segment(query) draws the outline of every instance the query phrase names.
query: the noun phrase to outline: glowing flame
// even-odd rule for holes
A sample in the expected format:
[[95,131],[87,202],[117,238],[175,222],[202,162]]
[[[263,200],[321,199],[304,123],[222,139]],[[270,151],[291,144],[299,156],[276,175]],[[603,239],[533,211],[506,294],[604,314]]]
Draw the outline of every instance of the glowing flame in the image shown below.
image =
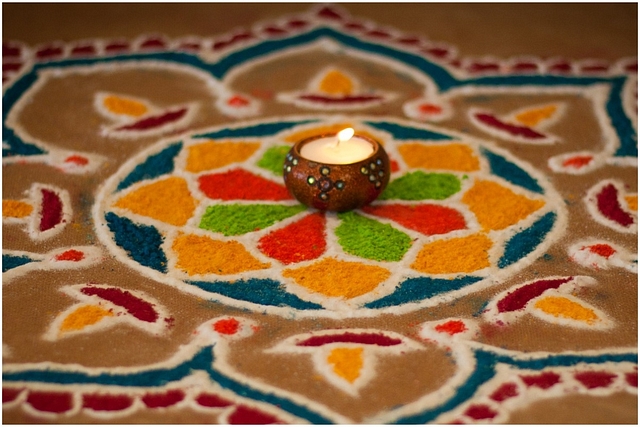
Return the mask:
[[338,144],[342,142],[348,141],[354,134],[355,132],[353,128],[346,128],[337,133],[338,139]]

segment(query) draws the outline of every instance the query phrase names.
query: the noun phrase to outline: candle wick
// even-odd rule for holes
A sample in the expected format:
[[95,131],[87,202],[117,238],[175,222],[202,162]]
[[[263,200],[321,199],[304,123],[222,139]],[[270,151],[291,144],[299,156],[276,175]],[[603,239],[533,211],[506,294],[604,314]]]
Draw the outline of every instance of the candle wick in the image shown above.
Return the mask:
[[337,140],[336,147],[339,147],[340,143],[340,142],[349,140],[354,134],[354,132],[353,128],[347,128],[337,133]]

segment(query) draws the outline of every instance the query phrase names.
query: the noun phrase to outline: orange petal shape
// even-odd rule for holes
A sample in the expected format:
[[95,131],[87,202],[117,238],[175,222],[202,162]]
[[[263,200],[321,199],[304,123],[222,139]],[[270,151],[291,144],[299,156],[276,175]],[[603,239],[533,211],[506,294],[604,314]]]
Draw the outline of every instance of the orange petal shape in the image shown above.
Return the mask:
[[60,329],[61,332],[65,332],[82,330],[86,327],[97,323],[104,318],[113,316],[112,312],[96,305],[85,305],[79,307],[68,315],[66,317],[61,324]]
[[488,252],[493,243],[485,234],[476,234],[469,236],[436,241],[423,246],[411,267],[418,271],[431,274],[470,273],[490,266]]
[[359,347],[353,348],[339,348],[341,347],[332,349],[326,361],[333,366],[333,372],[350,383],[352,383],[359,378],[363,365],[363,348]]
[[629,209],[637,212],[637,203],[638,199],[637,195],[630,195],[624,197],[625,200]]
[[103,100],[103,104],[106,109],[115,114],[135,117],[139,117],[148,112],[147,106],[143,103],[133,99],[112,95],[108,95]]
[[234,241],[223,241],[215,240],[205,236],[180,234],[174,241],[172,247],[178,257],[176,267],[184,271],[189,275],[208,274],[226,275],[268,268],[270,264],[261,262],[252,256],[241,243]]
[[592,324],[600,319],[598,315],[591,309],[570,299],[559,296],[547,296],[537,301],[534,306],[535,308],[555,317],[560,317]]
[[466,172],[477,171],[480,167],[479,159],[470,147],[464,144],[448,144],[428,145],[416,143],[406,143],[398,146],[398,150],[409,167],[414,168],[418,168]]
[[370,292],[390,276],[390,272],[384,268],[356,262],[339,261],[333,258],[327,258],[308,266],[295,269],[288,269],[283,271],[283,277],[293,278],[300,285],[312,291],[331,297],[342,297],[348,299],[356,297]]
[[188,155],[186,163],[186,169],[187,171],[196,173],[223,167],[230,164],[247,160],[261,145],[257,142],[225,142],[210,141],[188,147]]
[[24,218],[28,216],[32,213],[33,209],[32,205],[28,203],[16,200],[2,200],[2,213],[3,217],[16,218]]
[[541,122],[550,118],[555,114],[558,109],[558,106],[554,104],[549,105],[520,112],[520,113],[515,116],[516,121],[524,125],[529,127],[533,127],[537,125]]
[[319,86],[319,90],[324,93],[332,95],[350,95],[354,89],[354,83],[347,75],[337,70],[331,70],[321,79]]
[[544,206],[544,202],[540,200],[534,200],[522,195],[518,195],[511,190],[495,182],[486,180],[479,180],[474,183],[473,187],[468,190],[462,198],[462,202],[468,205],[471,211],[475,214],[478,221],[484,230],[500,230],[508,227],[527,217],[532,213]]
[[140,187],[124,196],[117,201],[114,206],[121,208],[127,209],[134,213],[161,221],[176,226],[184,226],[193,214],[197,203],[190,193],[185,180],[178,177],[170,177],[163,180],[159,181]]

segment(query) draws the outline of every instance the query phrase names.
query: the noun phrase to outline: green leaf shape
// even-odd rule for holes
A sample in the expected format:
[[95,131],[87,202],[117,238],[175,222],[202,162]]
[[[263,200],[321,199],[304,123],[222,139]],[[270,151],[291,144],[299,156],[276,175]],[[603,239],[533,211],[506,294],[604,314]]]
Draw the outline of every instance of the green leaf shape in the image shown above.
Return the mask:
[[460,191],[461,187],[460,179],[455,175],[447,173],[427,173],[420,171],[416,171],[404,175],[390,182],[385,191],[381,194],[380,199],[385,200],[395,199],[404,200],[443,200]]
[[284,145],[282,146],[277,146],[269,148],[264,154],[262,158],[258,161],[257,165],[262,168],[268,170],[272,172],[278,176],[282,176],[283,172],[283,167],[285,160],[286,154],[290,151],[291,147]]
[[335,229],[335,233],[338,238],[338,242],[345,252],[362,258],[380,261],[400,261],[411,246],[411,238],[406,234],[395,229],[388,224],[384,224],[357,214],[353,212],[347,212],[338,214],[338,218],[343,222]]
[[251,204],[251,205],[232,204],[230,205],[212,205],[207,208],[200,222],[199,227],[203,229],[224,234],[226,236],[233,236],[240,235],[259,230],[271,226],[277,222],[292,216],[306,209],[303,205],[288,206]]

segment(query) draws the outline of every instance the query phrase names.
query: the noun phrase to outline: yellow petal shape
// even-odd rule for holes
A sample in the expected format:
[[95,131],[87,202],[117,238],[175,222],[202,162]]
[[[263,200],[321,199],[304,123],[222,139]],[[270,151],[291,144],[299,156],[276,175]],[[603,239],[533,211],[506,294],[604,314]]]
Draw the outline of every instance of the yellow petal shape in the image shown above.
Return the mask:
[[178,256],[176,267],[184,271],[189,275],[206,274],[229,275],[249,271],[269,268],[270,264],[261,262],[252,256],[241,243],[234,241],[225,242],[212,239],[206,236],[180,234],[174,241],[172,247]]
[[336,348],[332,349],[326,361],[333,366],[333,372],[350,383],[352,383],[360,377],[361,370],[363,366],[363,348],[359,347],[355,348]]
[[495,182],[486,180],[479,180],[474,183],[473,187],[468,190],[462,198],[462,202],[468,205],[471,211],[475,214],[478,221],[484,230],[500,230],[510,226],[529,216],[532,213],[544,206],[544,201],[531,199],[525,196],[517,194],[505,187]]
[[408,143],[397,146],[399,151],[408,166],[413,168],[440,169],[455,171],[467,172],[479,170],[480,164],[478,158],[469,146],[462,144],[450,144],[428,145],[413,143]]
[[592,324],[600,319],[598,316],[593,310],[565,297],[557,296],[547,296],[537,301],[534,306],[535,308],[555,317],[560,317]]
[[370,292],[390,276],[390,272],[382,267],[368,265],[357,262],[351,262],[339,261],[333,258],[327,258],[308,266],[295,269],[288,269],[283,271],[283,277],[293,278],[300,285],[312,291],[331,297],[342,297],[348,299],[356,297]]
[[320,82],[319,86],[319,90],[324,93],[332,95],[350,95],[354,89],[353,81],[345,74],[337,70],[332,70],[327,72]]
[[521,112],[515,116],[516,121],[526,126],[532,127],[537,125],[541,122],[550,118],[554,115],[558,109],[558,105],[553,104],[542,107],[535,108]]
[[30,204],[22,201],[14,200],[2,200],[2,216],[10,218],[24,218],[30,215],[33,210],[33,206]]
[[628,207],[632,210],[635,211],[637,211],[637,203],[638,199],[637,195],[630,195],[624,197]]
[[142,102],[132,99],[113,95],[109,95],[103,98],[103,104],[106,109],[115,114],[136,117],[141,116],[148,112],[147,106]]
[[72,312],[65,318],[61,324],[60,329],[61,332],[65,332],[82,330],[86,327],[97,323],[104,318],[113,316],[112,312],[96,305],[84,305],[86,306],[81,306]]
[[411,267],[418,271],[431,274],[470,273],[490,266],[488,252],[494,243],[484,234],[475,234],[469,236],[436,241],[424,245],[420,251]]
[[260,147],[260,143],[256,142],[224,142],[210,141],[188,147],[188,155],[186,163],[186,171],[197,173],[203,171],[219,168],[233,163],[245,161]]
[[117,201],[114,206],[121,208],[127,209],[134,213],[161,221],[172,225],[179,226],[185,225],[192,216],[196,206],[196,201],[191,195],[184,179],[177,177],[170,177],[163,180],[152,183],[141,187],[124,196]]

